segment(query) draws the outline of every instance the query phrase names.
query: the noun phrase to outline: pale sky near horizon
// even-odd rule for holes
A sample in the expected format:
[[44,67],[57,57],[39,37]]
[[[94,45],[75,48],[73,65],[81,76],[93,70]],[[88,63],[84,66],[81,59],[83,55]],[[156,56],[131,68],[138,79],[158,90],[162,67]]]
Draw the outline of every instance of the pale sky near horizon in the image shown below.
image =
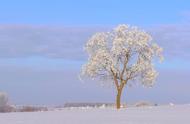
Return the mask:
[[81,82],[78,78],[81,66],[88,59],[83,49],[85,43],[93,33],[100,31],[109,31],[113,27],[119,24],[126,24],[135,25],[140,27],[151,33],[155,41],[164,48],[164,52],[165,60],[162,64],[156,63],[156,67],[160,73],[155,86],[151,89],[142,88],[141,86],[136,86],[126,89],[123,95],[123,102],[134,102],[144,100],[160,103],[167,103],[171,102],[178,103],[190,103],[190,83],[189,79],[190,75],[190,0],[158,0],[160,1],[145,0],[141,1],[137,0],[80,0],[76,1],[72,0],[15,0],[1,1],[0,8],[0,90],[8,93],[11,103],[20,104],[36,104],[59,105],[68,102],[114,102],[115,96],[114,89],[109,87],[102,87],[96,82],[91,81]]

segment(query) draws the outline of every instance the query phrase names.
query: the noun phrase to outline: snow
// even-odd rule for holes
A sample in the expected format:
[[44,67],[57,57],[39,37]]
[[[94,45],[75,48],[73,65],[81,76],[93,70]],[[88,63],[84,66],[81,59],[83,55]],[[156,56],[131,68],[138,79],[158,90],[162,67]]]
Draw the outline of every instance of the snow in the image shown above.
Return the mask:
[[89,108],[83,109],[85,108],[73,108],[71,109],[65,108],[61,110],[48,111],[44,112],[27,112],[5,113],[1,113],[0,116],[0,124],[189,124],[190,122],[190,105],[171,105],[173,106],[168,105],[168,106],[145,107],[134,107],[117,110],[113,108]]

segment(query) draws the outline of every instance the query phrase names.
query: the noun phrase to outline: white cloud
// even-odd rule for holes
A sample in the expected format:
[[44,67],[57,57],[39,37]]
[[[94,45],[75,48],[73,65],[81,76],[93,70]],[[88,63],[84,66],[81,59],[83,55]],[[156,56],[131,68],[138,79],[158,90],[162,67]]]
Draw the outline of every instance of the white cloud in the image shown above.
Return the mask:
[[72,28],[74,27],[69,27],[37,26],[24,26],[20,25],[16,26],[2,26],[1,24],[0,29],[0,57],[21,57],[36,56],[55,57],[59,57],[69,59],[79,59],[84,58],[85,54],[83,52],[83,46],[84,44],[91,35],[95,32],[100,31],[105,29],[100,27],[99,28],[93,27],[78,27]]
[[[86,59],[86,55],[83,50],[83,47],[85,43],[91,35],[98,31],[108,31],[112,28],[94,27],[67,27],[45,26],[25,26],[21,25],[15,26],[7,26],[9,25],[4,26],[0,25],[0,58],[5,57],[28,57],[35,56],[52,57],[68,59]],[[160,44],[164,49],[164,54],[169,57],[173,57],[189,59],[190,57],[190,25],[186,24],[182,25],[183,24],[175,24],[171,25],[162,25],[146,28],[153,36],[154,40]]]
[[190,25],[184,24],[185,25],[179,24],[175,24],[177,25],[162,25],[151,28],[150,31],[153,36],[154,40],[160,44],[164,49],[164,53],[166,57],[173,58],[177,58],[190,59],[190,39]]

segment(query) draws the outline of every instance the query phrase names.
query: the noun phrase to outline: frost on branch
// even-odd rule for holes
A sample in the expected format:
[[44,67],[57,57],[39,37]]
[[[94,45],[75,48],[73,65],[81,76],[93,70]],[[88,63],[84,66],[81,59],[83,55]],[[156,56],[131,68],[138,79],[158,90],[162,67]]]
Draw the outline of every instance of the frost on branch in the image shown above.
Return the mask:
[[84,66],[83,64],[81,75],[90,78],[95,79],[93,78],[105,79],[113,82],[117,82],[127,84],[128,81],[133,80],[140,80],[141,83],[146,86],[152,86],[154,81],[158,74],[154,68],[152,62],[155,57],[158,57],[162,61],[163,57],[162,56],[162,49],[157,44],[152,41],[152,37],[144,31],[136,27],[132,27],[127,25],[120,25],[110,32],[97,33],[91,37],[84,47],[89,56],[88,61]]

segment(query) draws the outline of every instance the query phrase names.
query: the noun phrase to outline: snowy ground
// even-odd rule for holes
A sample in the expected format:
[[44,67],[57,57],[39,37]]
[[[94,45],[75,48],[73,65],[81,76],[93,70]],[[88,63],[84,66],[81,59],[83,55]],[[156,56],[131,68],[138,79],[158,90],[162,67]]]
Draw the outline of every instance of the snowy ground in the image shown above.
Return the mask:
[[178,105],[174,106],[163,106],[153,107],[135,108],[130,108],[118,110],[110,108],[103,108],[95,109],[97,108],[89,109],[83,109],[79,108],[71,109],[67,109],[51,111],[41,112],[31,112],[5,113],[1,113],[0,116],[0,124],[190,124],[190,105]]

